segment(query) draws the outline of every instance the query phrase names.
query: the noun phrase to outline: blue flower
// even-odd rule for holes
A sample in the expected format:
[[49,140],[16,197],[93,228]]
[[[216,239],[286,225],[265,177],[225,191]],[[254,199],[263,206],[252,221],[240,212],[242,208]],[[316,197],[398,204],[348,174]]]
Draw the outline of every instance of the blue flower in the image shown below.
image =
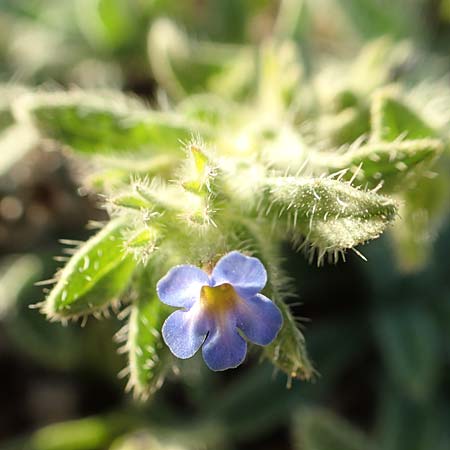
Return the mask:
[[210,369],[218,371],[236,367],[242,363],[246,356],[247,344],[239,330],[253,343],[266,346],[274,340],[282,325],[282,316],[279,309],[270,299],[259,293],[264,287],[267,281],[267,273],[262,263],[256,258],[246,256],[236,251],[232,251],[221,258],[210,275],[197,267],[190,265],[181,265],[172,268],[157,284],[157,293],[162,302],[171,306],[182,308],[172,313],[165,322],[162,329],[163,338],[174,355],[183,359],[192,357],[202,345],[203,358]]

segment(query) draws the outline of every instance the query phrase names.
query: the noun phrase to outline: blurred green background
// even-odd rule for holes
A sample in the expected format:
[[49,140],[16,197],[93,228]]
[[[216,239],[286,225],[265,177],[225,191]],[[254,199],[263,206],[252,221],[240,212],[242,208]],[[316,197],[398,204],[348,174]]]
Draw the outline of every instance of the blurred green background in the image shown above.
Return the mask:
[[[224,90],[240,102],[253,86],[246,83],[249,66],[244,50],[265,41],[270,35],[295,40],[302,55],[304,77],[315,77],[319,70],[327,76],[315,78],[327,103],[327,89],[346,75],[349,86],[356,75],[350,69],[360,50],[385,44],[407,55],[391,65],[391,52],[380,52],[374,66],[379,72],[388,71],[390,79],[406,78],[406,83],[430,78],[450,90],[450,0],[287,0],[282,2],[265,0],[0,0],[0,153],[0,449],[45,450],[137,450],[167,448],[343,450],[364,449],[409,450],[450,449],[450,288],[448,199],[427,241],[429,257],[417,264],[399,256],[390,234],[361,248],[368,262],[349,252],[346,262],[320,267],[308,264],[304,257],[285,247],[285,269],[294,281],[299,300],[294,312],[302,318],[308,350],[319,375],[312,382],[294,381],[288,390],[285,375],[274,374],[271,366],[252,356],[247,364],[235,370],[217,374],[210,372],[197,360],[184,364],[183,377],[169,379],[162,390],[146,403],[135,402],[124,390],[125,382],[116,376],[125,363],[111,337],[120,327],[119,321],[88,321],[85,328],[50,323],[28,305],[41,301],[44,295],[37,281],[50,278],[59,264],[52,257],[61,253],[59,239],[85,240],[90,234],[86,227],[89,220],[105,220],[106,212],[98,207],[98,198],[79,189],[82,166],[67,153],[52,151],[52,143],[37,143],[24,132],[8,135],[12,120],[7,107],[23,86],[69,87],[119,89],[152,103],[164,103],[166,95],[179,100],[189,93],[209,90],[219,94]],[[199,43],[175,68],[183,74],[184,85],[168,76],[164,52],[175,51],[180,33]],[[369,81],[359,74],[362,92],[371,90]]]

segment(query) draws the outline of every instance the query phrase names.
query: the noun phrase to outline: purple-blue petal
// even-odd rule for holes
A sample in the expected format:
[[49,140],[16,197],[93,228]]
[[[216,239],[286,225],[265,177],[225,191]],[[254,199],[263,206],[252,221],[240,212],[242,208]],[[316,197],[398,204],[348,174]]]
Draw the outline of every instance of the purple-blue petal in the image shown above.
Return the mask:
[[202,349],[203,357],[205,362],[210,369],[214,371],[221,371],[239,366],[244,360],[246,355],[247,347],[246,341],[239,335],[234,319],[222,324],[218,324],[210,330]]
[[209,320],[195,307],[188,311],[177,310],[170,315],[163,324],[162,331],[162,335],[165,342],[176,357],[183,359],[192,357],[198,350],[205,340],[210,327]]
[[240,304],[235,314],[237,319],[237,325],[251,342],[261,345],[268,345],[274,340],[281,328],[283,322],[282,315],[278,307],[268,298],[261,294],[258,294],[252,297],[244,299],[242,304]]
[[210,284],[208,275],[203,271],[197,267],[190,265],[180,265],[172,268],[157,284],[157,293],[161,301],[166,304],[172,306],[189,308],[199,299],[201,287]]
[[214,287],[227,282],[233,286],[240,296],[245,297],[249,297],[253,296],[263,289],[267,281],[267,274],[263,265],[259,259],[247,256],[237,251],[232,251],[221,258],[213,270],[211,277]]

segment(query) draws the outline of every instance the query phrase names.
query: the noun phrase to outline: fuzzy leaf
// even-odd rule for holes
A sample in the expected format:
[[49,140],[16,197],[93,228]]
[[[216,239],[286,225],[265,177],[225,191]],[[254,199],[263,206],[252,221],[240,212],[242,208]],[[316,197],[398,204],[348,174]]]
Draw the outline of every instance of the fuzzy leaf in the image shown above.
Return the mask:
[[137,287],[137,297],[133,304],[129,322],[129,328],[126,346],[128,351],[130,375],[128,388],[133,388],[135,396],[145,399],[161,387],[172,360],[167,348],[163,343],[160,331],[163,323],[170,311],[157,297],[154,285],[148,273],[144,271]]
[[96,93],[73,93],[62,92],[30,95],[19,100],[15,108],[16,114],[20,120],[24,116],[30,118],[43,137],[54,139],[78,152],[90,155],[104,155],[127,154],[134,151],[147,151],[163,153],[172,151],[179,152],[181,148],[180,141],[188,141],[192,134],[206,132],[205,128],[194,122],[186,121],[176,114],[158,112],[146,109],[140,104],[131,99],[112,97],[108,94]]
[[74,318],[101,310],[119,297],[127,286],[136,264],[131,255],[126,255],[123,240],[123,233],[127,226],[128,217],[122,217],[118,219],[114,219],[97,234],[80,246],[62,271],[57,282],[44,303],[43,310],[49,317],[57,319]]
[[301,234],[310,245],[319,249],[319,260],[327,252],[334,252],[344,250],[378,237],[393,221],[397,213],[397,206],[394,200],[371,192],[354,188],[348,183],[330,179],[320,178],[312,179],[292,177],[279,177],[266,179],[266,192],[269,205],[267,212],[274,217],[284,217],[287,222],[288,227]]
[[353,177],[359,185],[373,189],[383,181],[383,192],[392,192],[397,191],[415,181],[423,174],[443,152],[444,147],[441,141],[437,139],[418,139],[399,142],[374,142],[362,146],[351,148],[346,153],[331,153],[315,152],[311,157],[312,164],[318,172],[326,171],[330,173],[348,169],[343,178],[348,180]]
[[350,167],[349,175],[361,168],[356,178],[360,183],[369,187],[374,187],[383,181],[383,191],[394,191],[404,187],[407,182],[415,178],[428,168],[443,151],[443,145],[440,140],[434,139],[422,139],[413,141],[406,141],[395,143],[381,143],[364,146],[344,154],[341,164],[341,168]]
[[118,207],[132,209],[140,210],[145,209],[152,209],[154,204],[147,202],[149,201],[141,196],[136,192],[130,192],[128,193],[122,193],[115,196],[110,200],[112,204]]
[[305,408],[299,412],[295,418],[295,448],[300,450],[374,450],[375,448],[364,434],[358,430],[354,428],[351,424],[328,411],[317,408]]
[[264,356],[270,360],[274,366],[286,373],[289,378],[298,378],[308,380],[313,376],[314,370],[308,357],[305,340],[294,319],[288,305],[281,300],[276,302],[282,313],[283,319],[283,325],[276,339],[264,349]]
[[372,131],[374,140],[386,141],[390,142],[402,136],[409,140],[432,138],[437,138],[437,131],[427,124],[417,113],[401,102],[401,100],[386,94],[382,90],[381,93],[375,97],[372,107]]

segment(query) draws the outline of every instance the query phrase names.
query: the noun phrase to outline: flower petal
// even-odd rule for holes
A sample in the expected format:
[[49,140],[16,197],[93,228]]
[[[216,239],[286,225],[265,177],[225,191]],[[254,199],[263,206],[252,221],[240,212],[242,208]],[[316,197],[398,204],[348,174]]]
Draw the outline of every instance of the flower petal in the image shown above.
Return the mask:
[[223,324],[217,325],[210,332],[207,337],[202,350],[204,361],[211,370],[216,371],[220,371],[237,367],[244,361],[247,348],[245,340],[239,335],[234,319]]
[[267,274],[263,265],[259,259],[252,257],[246,256],[237,251],[233,251],[220,258],[212,273],[213,287],[224,283],[230,283],[242,297],[251,297],[263,289],[267,281]]
[[263,345],[268,345],[273,341],[281,328],[283,321],[281,313],[278,307],[268,298],[261,294],[257,295],[243,300],[236,311],[237,325],[244,333],[249,340],[256,344]]
[[190,358],[196,353],[204,341],[209,329],[209,320],[201,315],[199,310],[195,307],[188,311],[177,310],[170,315],[163,324],[162,331],[163,339],[175,356],[182,359]]
[[157,293],[161,301],[166,304],[172,306],[189,308],[199,299],[201,287],[210,284],[208,275],[197,267],[190,265],[180,265],[172,268],[157,284]]

